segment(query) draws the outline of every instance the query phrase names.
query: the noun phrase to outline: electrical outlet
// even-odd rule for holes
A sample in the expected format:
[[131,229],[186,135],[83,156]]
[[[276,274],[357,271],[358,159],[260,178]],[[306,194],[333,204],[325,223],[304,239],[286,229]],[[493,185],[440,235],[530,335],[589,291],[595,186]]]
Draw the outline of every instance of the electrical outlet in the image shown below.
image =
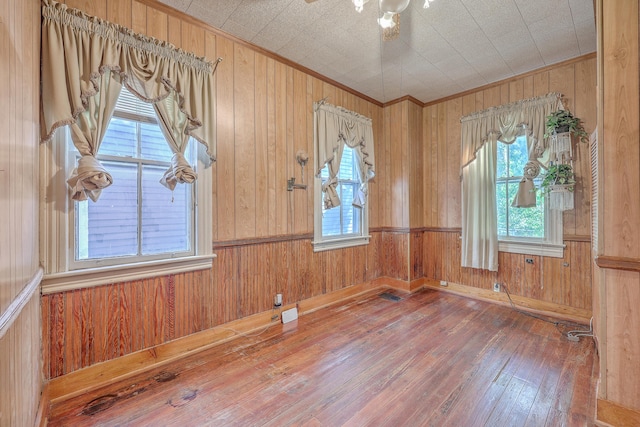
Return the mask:
[[534,264],[534,262],[533,258],[525,258],[525,262],[529,264]]
[[440,281],[440,286],[445,287],[449,286],[448,285],[447,281],[443,280]]
[[493,291],[495,292],[499,292],[501,291],[501,287],[500,283],[494,283],[493,286]]

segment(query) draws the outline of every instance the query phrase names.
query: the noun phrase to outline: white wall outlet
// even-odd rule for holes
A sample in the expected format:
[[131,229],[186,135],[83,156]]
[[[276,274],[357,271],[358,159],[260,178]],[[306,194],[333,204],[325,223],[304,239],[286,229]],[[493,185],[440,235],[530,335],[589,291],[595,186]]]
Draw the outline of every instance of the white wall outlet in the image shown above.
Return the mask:
[[495,292],[499,292],[501,291],[501,287],[500,283],[494,283],[493,286],[493,291]]
[[443,280],[440,281],[440,286],[445,287],[449,286],[448,285],[447,281]]
[[281,314],[282,323],[285,324],[292,321],[297,319],[298,318],[298,314],[296,306],[292,308],[284,311]]

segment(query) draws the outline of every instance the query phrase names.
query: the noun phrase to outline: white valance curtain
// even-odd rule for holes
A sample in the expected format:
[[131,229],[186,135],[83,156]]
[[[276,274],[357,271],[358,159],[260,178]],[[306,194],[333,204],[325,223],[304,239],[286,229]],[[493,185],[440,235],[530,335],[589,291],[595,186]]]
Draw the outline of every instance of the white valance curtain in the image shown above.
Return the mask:
[[497,212],[495,188],[496,182],[497,141],[508,144],[514,142],[519,135],[526,135],[529,157],[516,197],[512,203],[513,207],[528,207],[535,206],[536,195],[533,180],[539,174],[541,166],[546,166],[545,153],[547,149],[544,137],[546,116],[562,107],[561,94],[551,93],[544,96],[520,101],[478,112],[461,118],[462,131],[461,140],[462,186],[462,266],[498,271],[498,261]]
[[322,102],[315,102],[314,107],[314,134],[316,151],[315,156],[315,176],[320,176],[322,169],[327,166],[329,177],[322,187],[324,195],[324,205],[326,209],[341,205],[337,189],[337,177],[345,144],[354,150],[361,184],[358,193],[354,195],[353,205],[362,208],[367,201],[368,187],[368,181],[375,176],[375,165],[373,132],[371,119],[351,111]]
[[112,178],[95,158],[114,109],[122,84],[141,100],[155,104],[160,126],[175,156],[162,184],[172,189],[177,182],[192,182],[196,175],[183,157],[188,138],[192,137],[205,146],[209,159],[216,161],[213,65],[204,59],[178,49],[168,43],[137,34],[126,28],[90,16],[52,0],[43,0],[42,17],[42,81],[43,141],[49,141],[57,127],[70,125],[72,138],[82,157],[68,182],[73,189],[73,200],[98,199],[101,190],[111,184]]

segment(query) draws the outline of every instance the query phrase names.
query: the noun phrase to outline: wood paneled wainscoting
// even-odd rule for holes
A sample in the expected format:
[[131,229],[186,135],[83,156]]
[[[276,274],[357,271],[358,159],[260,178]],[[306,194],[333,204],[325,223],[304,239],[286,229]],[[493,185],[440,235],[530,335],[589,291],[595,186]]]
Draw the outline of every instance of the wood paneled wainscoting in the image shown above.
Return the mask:
[[370,282],[381,277],[393,278],[407,291],[408,270],[407,263],[409,235],[399,231],[373,230],[369,245],[315,253],[307,235],[217,243],[215,249],[217,256],[211,269],[42,295],[44,372],[51,379],[106,361],[160,345],[176,339],[257,314],[272,311],[274,294],[282,293],[285,306]]
[[[574,237],[565,240],[564,258],[556,258],[499,252],[499,272],[460,267],[461,249],[460,230],[456,229],[422,230],[422,247],[415,251],[421,251],[425,279],[436,282],[443,281],[450,282],[447,288],[474,296],[505,301],[504,295],[494,294],[492,290],[494,282],[505,285],[513,297],[523,297],[519,300],[531,309],[549,312],[584,322],[591,317],[592,292],[591,285],[591,251],[589,239]],[[533,259],[533,264],[527,263],[524,259]],[[417,236],[412,239],[417,242]],[[464,285],[459,287],[451,285]],[[412,234],[418,235],[419,231]]]

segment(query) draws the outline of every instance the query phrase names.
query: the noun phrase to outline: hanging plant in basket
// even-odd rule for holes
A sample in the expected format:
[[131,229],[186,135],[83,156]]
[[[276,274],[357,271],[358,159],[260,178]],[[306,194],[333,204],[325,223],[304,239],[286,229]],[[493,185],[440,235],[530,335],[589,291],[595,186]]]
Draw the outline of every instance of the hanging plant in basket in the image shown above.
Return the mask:
[[574,136],[583,142],[588,142],[588,136],[579,118],[575,117],[567,110],[558,110],[545,117],[545,133],[544,137],[548,139],[549,155],[549,159],[554,162],[565,163],[572,160],[572,141]]
[[573,116],[572,113],[567,110],[558,110],[545,117],[545,133],[544,137],[547,138],[554,134],[557,134],[569,132],[573,136],[577,137],[582,142],[588,143],[589,137],[583,126],[581,119]]
[[549,194],[550,209],[561,210],[561,211],[574,209],[574,197],[573,193],[575,188],[575,176],[571,164],[555,164],[550,166],[545,175],[540,186],[544,194]]

